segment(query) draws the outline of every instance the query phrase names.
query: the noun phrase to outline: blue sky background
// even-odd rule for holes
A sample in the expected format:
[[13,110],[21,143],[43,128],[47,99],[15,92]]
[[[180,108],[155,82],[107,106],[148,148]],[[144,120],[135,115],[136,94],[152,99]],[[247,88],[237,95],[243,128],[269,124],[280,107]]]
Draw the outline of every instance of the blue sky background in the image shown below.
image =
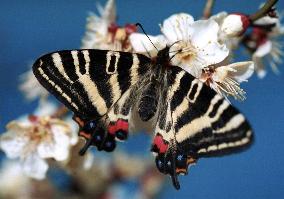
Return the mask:
[[[255,76],[242,86],[247,92],[247,101],[240,103],[234,103],[247,117],[255,130],[256,142],[251,149],[243,153],[221,158],[201,159],[196,166],[191,167],[189,176],[180,177],[181,185],[181,190],[177,191],[170,185],[162,193],[160,198],[170,199],[175,198],[192,198],[196,199],[227,198],[241,199],[250,198],[282,198],[284,194],[284,64],[279,66],[282,74],[278,76],[272,73],[268,67],[268,75],[261,81]],[[5,124],[9,121],[18,117],[23,114],[30,113],[36,108],[37,102],[30,103],[26,102],[22,94],[18,91],[19,75],[26,71],[31,63],[42,54],[57,50],[79,48],[85,29],[86,18],[89,11],[95,11],[97,1],[93,0],[76,1],[72,0],[51,1],[13,0],[1,0],[0,5],[0,102],[0,132],[5,132]],[[175,1],[165,0],[150,1],[117,0],[117,7],[119,18],[119,24],[140,22],[149,34],[159,34],[158,24],[171,15],[178,12],[186,12],[192,14],[196,19],[201,16],[205,0],[179,0]],[[262,0],[239,1],[235,0],[217,0],[214,13],[221,11],[252,13],[257,9]],[[145,151],[145,143],[149,145],[150,141],[145,141],[145,136],[133,137],[126,145],[119,144],[121,148],[130,148],[138,152]],[[250,59],[241,51],[235,59],[240,60],[246,60]],[[278,9],[284,11],[284,4],[282,0],[278,2]]]

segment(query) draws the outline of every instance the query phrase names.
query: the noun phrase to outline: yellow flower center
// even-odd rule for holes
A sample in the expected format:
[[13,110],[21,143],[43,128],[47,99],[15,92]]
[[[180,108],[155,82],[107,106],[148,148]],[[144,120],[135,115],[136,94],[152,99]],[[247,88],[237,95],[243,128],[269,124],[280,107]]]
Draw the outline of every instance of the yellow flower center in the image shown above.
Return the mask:
[[186,63],[188,64],[193,60],[195,59],[197,55],[197,51],[195,47],[188,41],[179,41],[171,47],[171,48],[172,55],[176,55],[175,56],[173,59],[175,59],[176,64],[182,63]]

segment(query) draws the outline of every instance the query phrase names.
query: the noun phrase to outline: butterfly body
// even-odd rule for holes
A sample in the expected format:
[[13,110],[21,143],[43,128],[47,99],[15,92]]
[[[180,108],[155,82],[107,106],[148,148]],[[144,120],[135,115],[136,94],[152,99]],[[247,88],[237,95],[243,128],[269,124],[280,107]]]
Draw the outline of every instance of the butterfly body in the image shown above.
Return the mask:
[[100,150],[111,151],[115,149],[117,140],[127,140],[130,123],[136,123],[132,119],[132,114],[137,111],[141,120],[154,124],[154,135],[151,151],[156,155],[156,164],[159,171],[172,177],[173,184],[178,190],[180,186],[177,179],[177,174],[187,174],[188,166],[196,162],[200,157],[221,155],[236,152],[250,145],[252,141],[252,131],[249,124],[241,113],[213,90],[177,66],[170,65],[169,46],[160,51],[155,59],[151,59],[143,55],[133,53],[99,50],[82,50],[60,51],[45,55],[37,60],[33,67],[34,74],[42,85],[53,94],[74,113],[74,119],[80,126],[79,135],[83,137],[88,141],[81,151],[82,155],[90,145],[94,145]]

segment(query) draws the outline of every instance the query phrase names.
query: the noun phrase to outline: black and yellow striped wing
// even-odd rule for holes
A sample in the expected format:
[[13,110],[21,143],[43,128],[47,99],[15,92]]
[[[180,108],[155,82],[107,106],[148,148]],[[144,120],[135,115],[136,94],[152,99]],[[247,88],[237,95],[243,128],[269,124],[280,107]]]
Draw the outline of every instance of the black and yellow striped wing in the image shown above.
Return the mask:
[[43,56],[38,59],[33,66],[33,71],[35,76],[42,85],[60,101],[74,113],[74,118],[80,127],[79,135],[87,139],[87,143],[81,152],[83,154],[90,145],[95,145],[99,150],[112,151],[116,144],[115,139],[124,140],[127,138],[128,130],[128,121],[131,109],[131,105],[128,100],[132,89],[148,69],[151,60],[145,56],[139,54],[123,52],[89,49],[91,50],[68,50],[51,53]]
[[177,174],[186,174],[189,165],[197,161],[199,157],[217,156],[242,150],[251,144],[253,136],[251,127],[243,115],[212,89],[180,68],[169,64],[168,47],[159,51],[157,60],[152,60],[143,55],[132,53],[101,50],[82,50],[60,51],[44,55],[36,61],[33,67],[34,74],[42,85],[65,105],[74,112],[76,120],[80,127],[79,135],[88,140],[81,151],[82,155],[90,145],[95,145],[99,150],[112,151],[116,145],[115,139],[122,140],[127,139],[130,116],[132,111],[136,107],[142,121],[154,121],[155,125],[152,151],[156,153],[156,165],[160,172],[171,175],[174,185],[178,190],[179,186]]
[[125,91],[126,91],[140,79],[138,78],[145,73],[147,64],[145,63],[150,63],[150,59],[142,55],[132,53],[101,50],[67,50],[65,51],[59,51],[45,55],[38,59],[33,66],[33,70],[34,74],[41,84],[50,92],[77,115],[83,118],[99,118],[107,113],[110,107],[115,104]]
[[167,95],[167,107],[158,120],[155,130],[156,134],[153,142],[152,151],[156,153],[156,164],[158,169],[163,173],[171,175],[175,187],[179,189],[179,184],[177,178],[177,174],[187,174],[188,165],[196,162],[199,157],[217,156],[237,152],[246,148],[252,143],[253,137],[252,130],[249,123],[242,114],[222,97],[209,87],[200,81],[178,67],[173,66],[168,78],[169,89]]

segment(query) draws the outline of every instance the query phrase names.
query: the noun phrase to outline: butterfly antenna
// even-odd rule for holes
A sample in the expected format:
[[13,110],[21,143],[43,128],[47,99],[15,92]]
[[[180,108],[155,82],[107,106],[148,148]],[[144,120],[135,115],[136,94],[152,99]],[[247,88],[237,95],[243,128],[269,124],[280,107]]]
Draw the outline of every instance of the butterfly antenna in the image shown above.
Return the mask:
[[158,49],[151,40],[147,33],[146,33],[144,29],[140,23],[136,23],[135,25],[139,27],[140,27],[143,32],[147,37],[156,50],[159,51]]
[[[182,52],[183,50],[182,49],[178,49],[178,50],[170,52],[168,53],[172,53],[176,52],[172,57],[171,56],[169,60],[170,62],[172,58],[173,59],[177,54]],[[182,40],[179,40],[177,41],[170,45],[172,46],[168,47],[170,48],[177,43],[181,41]]]

